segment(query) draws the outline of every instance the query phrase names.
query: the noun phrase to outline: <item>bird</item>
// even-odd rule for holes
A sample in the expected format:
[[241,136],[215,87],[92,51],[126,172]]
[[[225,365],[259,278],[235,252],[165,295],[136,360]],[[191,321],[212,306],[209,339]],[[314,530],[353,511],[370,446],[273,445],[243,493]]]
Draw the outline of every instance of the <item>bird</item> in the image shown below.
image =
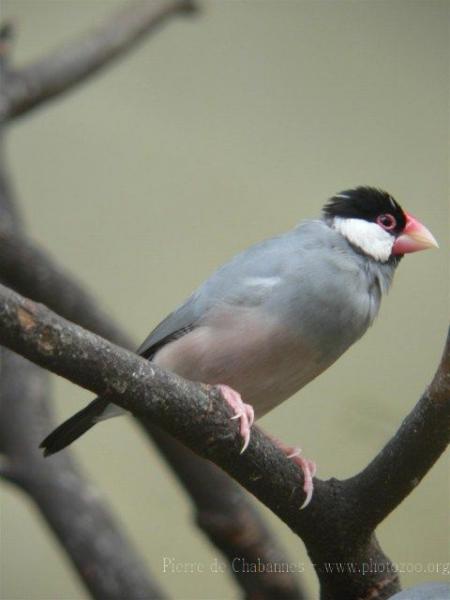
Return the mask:
[[[231,408],[243,439],[242,453],[248,447],[253,423],[306,385],[328,368],[367,331],[378,313],[382,298],[390,288],[396,268],[404,255],[438,246],[435,238],[425,226],[409,213],[387,192],[375,187],[359,186],[336,194],[326,202],[318,219],[303,221],[290,231],[251,246],[220,267],[182,304],[171,313],[154,329],[137,350],[140,356],[187,379],[219,387],[223,399]],[[46,457],[66,447],[98,422],[126,412],[100,396],[54,430],[41,444]],[[303,470],[305,498],[304,508],[312,499],[315,464],[301,455],[301,451],[276,440],[278,447]]]

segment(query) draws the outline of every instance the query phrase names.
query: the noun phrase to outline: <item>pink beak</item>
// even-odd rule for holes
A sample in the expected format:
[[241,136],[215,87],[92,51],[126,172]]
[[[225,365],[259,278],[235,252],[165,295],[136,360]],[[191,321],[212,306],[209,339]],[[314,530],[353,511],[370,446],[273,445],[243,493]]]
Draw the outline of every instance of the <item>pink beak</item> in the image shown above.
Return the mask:
[[402,234],[395,240],[392,250],[392,254],[395,255],[410,253],[434,247],[438,249],[438,243],[430,231],[421,223],[411,215],[405,212],[406,218],[406,224]]

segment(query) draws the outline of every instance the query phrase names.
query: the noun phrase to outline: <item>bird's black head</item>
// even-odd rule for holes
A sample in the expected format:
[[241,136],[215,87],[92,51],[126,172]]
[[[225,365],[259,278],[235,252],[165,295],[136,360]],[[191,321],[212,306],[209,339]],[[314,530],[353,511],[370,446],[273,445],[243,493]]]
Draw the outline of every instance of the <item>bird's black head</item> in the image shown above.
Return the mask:
[[358,252],[362,252],[370,258],[383,263],[389,261],[397,263],[399,257],[405,254],[433,247],[437,247],[437,243],[430,231],[410,214],[406,213],[394,199],[387,192],[371,187],[359,187],[341,192],[330,199],[323,209],[324,221],[333,229],[344,237]]
[[331,198],[324,207],[323,211],[325,218],[332,219],[336,217],[347,219],[361,219],[367,221],[376,223],[394,235],[398,235],[404,230],[407,218],[403,210],[393,197],[383,190],[371,187],[362,186],[352,189],[343,191]]

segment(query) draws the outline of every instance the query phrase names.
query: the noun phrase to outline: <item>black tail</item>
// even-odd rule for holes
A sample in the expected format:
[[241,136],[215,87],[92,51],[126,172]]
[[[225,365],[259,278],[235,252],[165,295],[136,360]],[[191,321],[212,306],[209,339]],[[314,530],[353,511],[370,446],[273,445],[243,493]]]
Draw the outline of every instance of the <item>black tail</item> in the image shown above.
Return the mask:
[[70,444],[87,431],[98,421],[98,417],[102,414],[106,407],[108,402],[100,398],[97,398],[83,409],[75,414],[59,426],[43,440],[40,446],[44,451],[44,456],[49,456],[61,450]]

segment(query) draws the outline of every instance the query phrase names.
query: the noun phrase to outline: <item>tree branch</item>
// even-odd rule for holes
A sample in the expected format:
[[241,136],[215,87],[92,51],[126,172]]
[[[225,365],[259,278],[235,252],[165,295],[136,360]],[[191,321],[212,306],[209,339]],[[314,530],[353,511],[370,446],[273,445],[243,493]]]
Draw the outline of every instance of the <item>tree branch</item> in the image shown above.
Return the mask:
[[85,80],[118,57],[126,53],[142,38],[151,31],[155,30],[175,14],[190,13],[195,10],[193,0],[146,0],[134,3],[82,38],[71,43],[19,71],[9,73],[8,85],[3,91],[0,98],[0,121],[5,121],[26,113],[50,99],[58,96]]
[[[145,419],[137,419],[170,465],[194,503],[197,523],[212,543],[231,560],[240,558],[248,563],[256,563],[258,559],[264,563],[269,562],[284,564],[289,562],[279,545],[239,486],[225,474],[210,463],[204,461],[188,451],[164,432],[155,428]],[[44,251],[24,237],[16,235],[10,228],[0,228],[0,277],[17,291],[49,306],[63,316],[127,348],[136,347],[105,313],[98,309],[96,302],[79,284]],[[301,600],[305,598],[294,573],[288,572],[267,574],[261,571],[253,573],[230,570],[249,597],[257,593],[260,598],[285,598]]]
[[359,506],[364,508],[364,519],[367,527],[374,528],[403,501],[406,496],[417,486],[446,448],[450,440],[450,332],[449,332],[440,365],[430,385],[425,391],[415,408],[405,419],[397,433],[374,459],[355,479],[355,491],[359,499]]
[[121,600],[125,598],[158,599],[166,597],[162,590],[148,577],[146,569],[107,508],[106,501],[99,493],[81,474],[77,466],[68,453],[60,453],[54,461],[46,461],[38,450],[38,444],[53,425],[47,402],[49,393],[47,373],[29,362],[7,350],[1,348],[0,409],[0,434],[2,458],[2,476],[24,490],[34,502],[56,536],[92,597],[101,600]]
[[[199,454],[216,462],[270,508],[304,540],[319,576],[322,587],[322,598],[363,598],[376,589],[376,598],[386,598],[399,588],[397,575],[391,571],[387,578],[390,562],[383,554],[374,536],[362,519],[358,504],[361,500],[358,491],[358,477],[343,481],[333,480],[327,482],[315,479],[315,496],[306,510],[298,510],[304,499],[302,474],[258,428],[254,428],[251,442],[244,456],[239,456],[240,438],[236,425],[230,424],[230,411],[215,388],[189,382],[154,365],[59,317],[47,309],[21,297],[0,285],[0,342],[46,368],[114,402],[140,416],[144,416],[173,435]],[[448,357],[447,353],[434,380],[440,383],[430,387],[427,394],[433,404],[427,403],[428,410],[423,411],[421,401],[411,415],[420,409],[422,419],[434,421],[436,409],[441,419],[448,423],[450,411]],[[374,482],[389,496],[402,485],[402,490],[396,493],[398,498],[406,496],[411,490],[403,485],[404,478],[410,481],[411,470],[405,475],[400,471],[395,479]],[[326,564],[338,562],[358,564],[362,571],[355,573],[329,573]],[[417,441],[417,433],[414,429],[415,419],[411,416],[401,435],[409,444],[411,437]],[[441,445],[431,448],[428,463],[433,465],[442,451]],[[362,564],[381,565],[385,568],[363,573]],[[400,455],[391,457],[395,464],[401,459],[401,447],[395,446]],[[436,392],[441,400],[434,402]],[[422,477],[422,465],[417,474]]]

